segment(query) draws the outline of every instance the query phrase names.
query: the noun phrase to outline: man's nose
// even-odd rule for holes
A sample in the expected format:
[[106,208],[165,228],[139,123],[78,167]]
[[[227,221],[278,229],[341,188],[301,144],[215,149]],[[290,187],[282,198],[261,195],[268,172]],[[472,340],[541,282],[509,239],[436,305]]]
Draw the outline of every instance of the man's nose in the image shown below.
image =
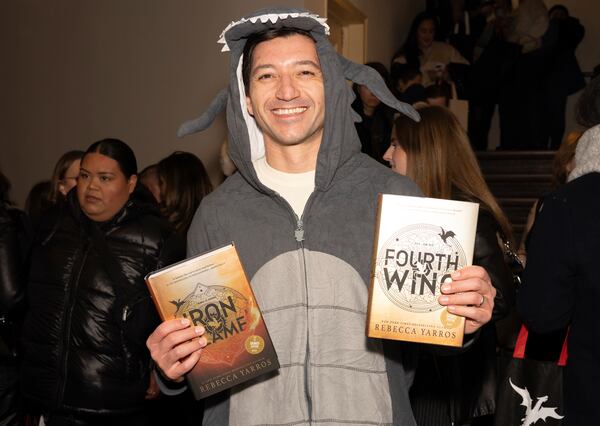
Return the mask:
[[277,98],[283,100],[289,101],[299,96],[300,93],[297,86],[297,83],[291,75],[281,75],[280,79],[276,94]]

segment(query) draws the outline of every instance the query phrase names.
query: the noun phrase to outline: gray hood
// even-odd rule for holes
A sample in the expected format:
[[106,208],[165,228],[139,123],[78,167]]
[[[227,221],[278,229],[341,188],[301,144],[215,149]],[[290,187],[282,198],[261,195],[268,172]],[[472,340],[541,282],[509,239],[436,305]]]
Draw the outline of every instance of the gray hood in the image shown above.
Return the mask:
[[219,42],[224,44],[223,51],[231,51],[230,80],[229,86],[221,91],[213,101],[206,112],[196,119],[185,122],[177,132],[180,137],[203,130],[208,127],[222,110],[226,108],[228,129],[231,141],[229,154],[243,176],[257,188],[263,188],[256,176],[252,161],[264,155],[264,139],[254,120],[247,112],[244,88],[241,75],[243,50],[248,36],[265,30],[286,27],[301,29],[310,33],[316,41],[317,52],[324,77],[325,97],[325,115],[324,132],[318,158],[315,181],[315,188],[325,190],[330,186],[337,170],[351,157],[360,150],[360,143],[353,122],[361,119],[350,108],[355,96],[347,83],[346,79],[365,86],[384,103],[402,113],[418,121],[420,115],[409,105],[401,102],[393,96],[378,73],[372,68],[354,63],[344,58],[335,51],[328,38],[329,28],[323,18],[300,9],[280,8],[269,8],[257,11],[235,22],[230,23],[222,34]]

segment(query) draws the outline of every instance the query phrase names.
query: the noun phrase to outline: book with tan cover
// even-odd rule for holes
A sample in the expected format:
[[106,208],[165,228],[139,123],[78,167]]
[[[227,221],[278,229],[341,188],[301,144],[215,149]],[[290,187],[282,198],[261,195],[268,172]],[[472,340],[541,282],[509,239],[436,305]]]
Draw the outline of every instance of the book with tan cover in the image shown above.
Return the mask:
[[199,361],[186,376],[189,385],[196,399],[201,399],[268,372],[279,368],[277,356],[252,290],[241,263],[234,243],[188,259],[152,273],[146,277],[146,282],[162,320],[184,317],[189,319],[193,326],[203,326],[208,344],[203,350]]
[[479,204],[467,202],[419,197],[379,194],[378,211],[372,262],[372,269],[367,320],[367,336],[372,337],[450,346],[461,346],[464,334],[464,317],[453,315],[437,301],[441,295],[440,286],[449,279],[452,272],[472,263]]

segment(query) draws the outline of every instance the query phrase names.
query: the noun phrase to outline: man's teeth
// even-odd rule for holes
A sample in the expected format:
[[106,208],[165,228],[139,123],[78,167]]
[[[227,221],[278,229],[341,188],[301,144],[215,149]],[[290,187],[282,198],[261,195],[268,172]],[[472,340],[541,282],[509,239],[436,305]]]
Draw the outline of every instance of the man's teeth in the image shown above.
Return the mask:
[[283,115],[298,114],[303,112],[308,108],[304,107],[295,107],[297,108],[278,109],[274,109],[273,112],[276,115]]

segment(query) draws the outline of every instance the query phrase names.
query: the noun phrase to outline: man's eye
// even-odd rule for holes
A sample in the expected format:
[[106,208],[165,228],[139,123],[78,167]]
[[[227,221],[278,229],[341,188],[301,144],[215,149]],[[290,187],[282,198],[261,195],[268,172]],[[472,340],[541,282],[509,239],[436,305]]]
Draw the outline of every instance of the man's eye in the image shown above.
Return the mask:
[[302,70],[301,72],[300,70],[300,75],[303,76],[315,76],[316,74],[315,72],[308,70]]
[[268,74],[263,74],[259,75],[257,79],[260,80],[267,80],[273,77],[273,76],[274,75],[266,73]]

